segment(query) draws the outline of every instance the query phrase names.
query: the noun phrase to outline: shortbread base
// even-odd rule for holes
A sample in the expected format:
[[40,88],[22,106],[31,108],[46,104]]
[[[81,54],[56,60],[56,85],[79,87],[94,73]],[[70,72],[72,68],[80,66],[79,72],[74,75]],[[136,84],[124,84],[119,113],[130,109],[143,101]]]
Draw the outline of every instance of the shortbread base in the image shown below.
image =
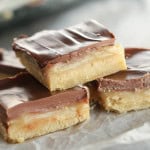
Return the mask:
[[121,113],[123,113],[134,110],[138,110],[145,109],[150,107],[150,89],[140,89],[142,90],[132,91],[120,91],[104,92],[100,92],[100,101],[99,99],[100,104],[102,104],[107,111],[115,111]]

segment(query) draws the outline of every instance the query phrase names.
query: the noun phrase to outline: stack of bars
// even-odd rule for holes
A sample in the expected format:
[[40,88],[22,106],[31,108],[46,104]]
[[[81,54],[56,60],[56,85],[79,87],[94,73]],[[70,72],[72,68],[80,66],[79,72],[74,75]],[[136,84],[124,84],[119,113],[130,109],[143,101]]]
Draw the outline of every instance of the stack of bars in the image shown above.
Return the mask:
[[[7,66],[12,70],[8,72],[9,69],[1,71],[7,61],[6,61],[1,54],[0,61],[0,72],[4,78],[0,80],[0,132],[7,141],[15,143],[18,142],[22,142],[27,139],[70,127],[71,126],[88,119],[90,112],[89,100],[96,100],[108,111],[126,112],[132,110],[142,109],[150,107],[150,73],[149,75],[150,67],[148,64],[150,56],[150,50],[134,48],[124,50],[120,44],[116,44],[114,35],[102,25],[94,20],[90,20],[81,24],[60,30],[48,30],[37,33],[30,37],[26,36],[20,36],[19,38],[15,38],[13,44],[13,49],[25,68]],[[8,75],[12,77],[4,77]],[[127,60],[128,70],[126,65]]]

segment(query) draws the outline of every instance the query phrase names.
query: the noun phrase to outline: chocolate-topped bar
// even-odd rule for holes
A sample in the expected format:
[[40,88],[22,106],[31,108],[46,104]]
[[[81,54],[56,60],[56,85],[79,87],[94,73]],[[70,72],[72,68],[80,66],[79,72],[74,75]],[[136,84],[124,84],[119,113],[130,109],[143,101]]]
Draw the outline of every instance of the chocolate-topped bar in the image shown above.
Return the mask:
[[0,49],[0,79],[11,76],[16,75],[18,73],[23,72],[25,71],[24,67],[20,64],[16,57],[14,53],[11,52],[13,51],[7,51],[3,49]]
[[77,87],[64,91],[58,93],[52,96],[48,89],[43,86],[28,73],[21,73],[14,77],[10,78],[6,78],[0,81],[0,132],[8,142],[22,142],[27,139],[37,136],[43,135],[52,132],[69,127],[80,122],[85,120],[89,118],[89,101],[88,92],[86,88],[82,87]]
[[126,59],[128,70],[119,72],[100,79],[98,80],[99,84],[99,89],[100,101],[103,105],[108,111],[112,110],[120,112],[126,112],[126,111],[142,109],[150,107],[150,49],[136,48],[126,48],[125,51]]
[[113,34],[106,28],[95,20],[91,20],[74,26],[59,30],[48,30],[37,33],[30,37],[24,36],[15,39],[13,43],[13,48],[17,55],[20,59],[22,63],[30,73],[34,76],[51,91],[60,90],[70,88],[75,86],[79,84],[82,84],[95,79],[101,77],[126,69],[126,66],[124,56],[124,50],[119,44],[115,44],[115,38]]

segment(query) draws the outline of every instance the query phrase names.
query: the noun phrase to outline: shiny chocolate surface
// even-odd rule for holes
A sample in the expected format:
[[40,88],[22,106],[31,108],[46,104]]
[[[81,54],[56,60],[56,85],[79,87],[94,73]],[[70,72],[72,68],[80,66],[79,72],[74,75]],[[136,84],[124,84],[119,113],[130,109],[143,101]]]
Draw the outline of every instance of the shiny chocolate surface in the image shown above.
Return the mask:
[[3,109],[7,115],[8,119],[15,118],[25,113],[33,113],[46,112],[55,109],[59,109],[59,108],[78,103],[79,102],[85,100],[86,102],[87,98],[87,93],[85,89],[83,88],[78,87],[64,91],[54,94],[56,95],[51,95],[51,94],[47,88],[46,88],[42,85],[28,73],[27,72],[25,73],[21,73],[14,77],[10,78],[6,78],[2,80],[0,80],[0,113]]
[[126,48],[125,51],[126,61],[128,68],[126,71],[121,71],[112,75],[110,75],[101,79],[99,79],[99,90],[134,90],[138,89],[149,88],[150,86],[150,51],[149,49],[137,48]]
[[134,48],[127,48],[125,49],[126,59],[127,65],[130,70],[134,70],[143,71],[150,72],[150,49]]
[[141,77],[147,73],[150,73],[150,50],[146,49],[134,48],[127,48],[126,47],[125,52],[126,61],[128,69],[127,71],[122,71],[115,74],[111,75],[105,78],[108,78],[116,80],[126,80],[133,79]]
[[16,51],[23,51],[29,55],[32,55],[36,60],[40,67],[43,67],[47,65],[47,63],[56,63],[62,61],[64,62],[73,57],[78,57],[82,51],[90,50],[94,49],[98,46],[104,46],[113,45],[114,43],[115,38],[113,34],[107,29],[102,25],[94,20],[91,20],[65,29],[54,31],[56,30],[48,30],[37,33],[30,37],[23,37],[15,39],[13,45],[13,49]]
[[24,68],[18,60],[14,53],[12,52],[14,51],[9,51],[2,49],[0,49],[0,78],[3,77],[12,76],[18,74],[16,73],[24,72],[25,70]]

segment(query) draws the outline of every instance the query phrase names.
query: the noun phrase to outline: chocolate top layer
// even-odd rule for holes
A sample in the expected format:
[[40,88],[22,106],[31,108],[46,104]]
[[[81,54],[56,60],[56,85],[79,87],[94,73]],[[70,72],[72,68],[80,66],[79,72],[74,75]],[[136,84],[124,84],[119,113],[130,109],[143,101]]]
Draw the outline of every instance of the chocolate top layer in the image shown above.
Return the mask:
[[[21,73],[15,77],[3,79],[4,80],[0,80],[0,118],[3,118],[3,120],[15,118],[25,113],[31,113],[46,112],[54,109],[58,109],[69,105],[75,104],[81,101],[87,101],[87,93],[85,89],[83,88],[78,87],[61,92],[54,95],[51,95],[51,94],[48,89],[43,86],[35,79],[29,74],[27,73]],[[1,112],[5,112],[5,115],[1,115],[4,114]]]
[[149,88],[150,86],[150,51],[149,49],[135,48],[126,48],[125,51],[126,61],[128,68],[128,70],[119,72],[101,79],[99,79],[99,90],[121,90],[134,90],[138,89]]
[[134,48],[126,48],[125,51],[127,65],[130,70],[132,69],[133,70],[143,71],[150,72],[150,49]]
[[13,51],[8,51],[1,49],[0,50],[0,56],[1,54],[0,61],[0,75],[8,76],[12,76],[20,72],[24,72],[25,71],[24,67],[20,64],[16,57],[14,53],[11,52]]
[[47,63],[56,63],[61,61],[65,62],[72,57],[78,57],[80,52],[85,51],[88,49],[97,45],[102,46],[113,45],[114,43],[115,38],[113,34],[101,24],[93,20],[92,20],[79,24],[75,26],[69,27],[65,29],[54,31],[56,30],[52,30],[42,31],[30,37],[22,37],[14,40],[13,47],[14,51],[23,51],[35,58],[35,59],[41,68],[47,65]]

